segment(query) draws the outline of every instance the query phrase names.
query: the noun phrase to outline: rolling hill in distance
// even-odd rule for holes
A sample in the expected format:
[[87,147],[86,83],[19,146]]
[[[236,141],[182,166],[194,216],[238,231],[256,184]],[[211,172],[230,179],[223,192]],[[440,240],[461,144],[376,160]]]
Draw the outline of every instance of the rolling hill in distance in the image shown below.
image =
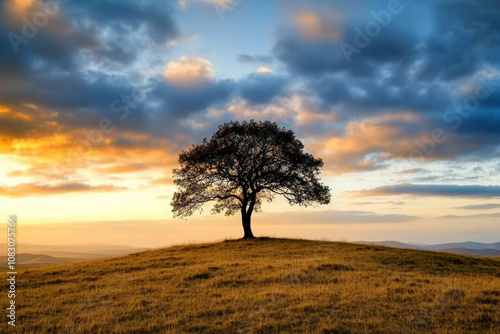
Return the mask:
[[143,250],[147,250],[147,248],[132,247],[123,245],[105,244],[93,243],[69,245],[47,245],[25,244],[22,243],[18,245],[18,253],[24,253],[43,254],[53,256],[61,256],[81,258],[95,258],[107,256],[114,256],[123,255]]
[[[24,268],[52,264],[58,264],[76,262],[87,259],[102,258],[124,255],[146,250],[148,248],[140,248],[121,245],[105,244],[96,244],[58,245],[46,245],[24,244],[20,243],[17,247],[16,252],[16,264],[18,268]],[[4,255],[0,257],[0,270],[6,271],[7,263],[7,256]],[[0,244],[0,249],[7,250],[7,244]],[[5,250],[2,254],[8,254]]]
[[417,249],[435,251],[439,251],[458,254],[463,254],[479,256],[483,256],[496,257],[500,256],[500,242],[490,243],[483,243],[467,241],[468,242],[454,243],[449,243],[430,245],[414,244],[404,243],[396,241],[381,241],[377,242],[363,241],[358,241],[358,243],[380,245],[399,248]]
[[[110,258],[86,260],[75,263],[42,266],[18,271],[20,301],[16,333],[299,333],[487,333],[496,334],[500,332],[500,263],[499,259],[471,257],[447,253],[374,245],[291,239],[258,238],[251,240],[228,240],[223,242],[174,246]],[[0,332],[7,332],[5,321],[0,324]]]
[[[71,263],[87,259],[101,258],[125,255],[137,252],[148,250],[148,248],[139,248],[122,245],[104,244],[93,244],[61,245],[49,245],[19,244],[17,251],[18,255],[17,262],[18,266],[22,268],[51,264]],[[399,242],[397,241],[379,241],[375,242],[367,241],[357,241],[356,243],[388,246],[389,247],[415,249],[437,251],[475,256],[496,257],[500,257],[500,242],[494,243],[462,242],[464,243],[451,243],[431,245],[419,245]],[[0,270],[6,268],[7,256],[0,256]],[[5,249],[6,244],[0,244],[0,249]]]

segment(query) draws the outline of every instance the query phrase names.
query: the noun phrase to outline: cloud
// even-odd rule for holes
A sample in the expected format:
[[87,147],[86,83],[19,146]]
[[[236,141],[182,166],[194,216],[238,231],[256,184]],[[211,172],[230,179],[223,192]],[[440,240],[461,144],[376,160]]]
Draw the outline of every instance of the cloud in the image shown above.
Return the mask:
[[487,0],[480,3],[460,0],[452,3],[447,1],[436,3],[433,14],[434,29],[425,42],[421,52],[423,61],[419,68],[419,75],[422,79],[431,80],[439,79],[448,80],[470,75],[476,71],[485,64],[499,64],[498,48],[500,25],[496,19],[500,13],[500,9],[496,0]]
[[95,1],[71,4],[67,10],[76,16],[84,17],[99,25],[104,25],[113,32],[123,33],[127,32],[130,33],[138,30],[144,26],[146,36],[158,43],[164,43],[178,36],[178,29],[173,19],[172,14],[175,7],[175,1],[164,1],[161,3],[154,1],[147,1],[138,2],[127,0],[118,2],[111,0]]
[[7,112],[0,113],[0,134],[4,140],[15,138],[25,138],[29,136],[31,138],[38,138],[42,136],[47,136],[57,131],[56,116],[27,106],[21,106],[19,107],[4,107]]
[[[320,211],[314,212],[314,223],[319,224],[353,224],[386,223],[400,223],[412,221],[419,218],[419,217],[400,214],[380,214],[369,211],[353,211],[331,210]],[[274,221],[275,224],[290,224],[290,222],[300,223],[301,224],[310,220],[312,214],[305,212],[283,212],[278,215],[274,214],[277,217]],[[265,212],[262,216],[266,216]]]
[[500,204],[494,203],[486,203],[484,204],[480,204],[468,205],[464,206],[456,207],[456,209],[473,210],[487,210],[500,208]]
[[[356,78],[343,74],[322,75],[319,79],[310,79],[310,93],[316,95],[320,100],[323,107],[340,106],[344,111],[343,116],[348,119],[354,116],[366,116],[378,113],[405,111],[410,110],[416,113],[427,114],[440,110],[444,110],[451,100],[446,87],[436,83],[402,83],[394,82],[401,79],[393,77],[394,73],[384,79],[382,69],[377,69],[367,78]],[[375,81],[371,76],[378,77]],[[396,72],[397,68],[392,70]]]
[[325,162],[325,167],[330,172],[335,174],[373,170],[385,167],[384,159],[403,159],[409,157],[415,146],[411,134],[417,131],[418,127],[415,123],[419,121],[411,114],[394,113],[357,122],[348,122],[343,124],[343,129],[337,132],[310,134],[316,140],[310,144],[311,149],[323,158]]
[[167,185],[174,185],[173,178],[173,176],[169,176],[167,177],[154,179],[149,182],[149,183],[151,186],[162,185],[160,186]]
[[[493,0],[478,4],[459,0],[454,12],[449,3],[415,2],[391,21],[349,65],[339,48],[340,41],[353,43],[356,26],[363,28],[365,23],[373,19],[370,10],[379,11],[378,3],[367,5],[367,1],[309,1],[286,11],[289,23],[269,35],[275,39],[271,55],[262,50],[255,54],[236,50],[230,57],[253,67],[272,68],[275,72],[262,70],[237,80],[215,76],[215,68],[208,58],[217,46],[202,55],[184,56],[169,59],[171,49],[166,44],[185,36],[176,23],[176,1],[122,1],[106,1],[65,2],[58,13],[26,44],[20,45],[20,54],[15,54],[7,38],[0,39],[0,116],[1,152],[20,154],[30,167],[42,168],[35,161],[47,162],[51,156],[58,159],[82,139],[82,130],[94,131],[102,118],[111,118],[118,131],[105,135],[101,143],[83,154],[89,159],[120,158],[120,152],[152,151],[152,147],[179,149],[210,134],[218,124],[230,119],[272,119],[295,130],[313,151],[324,159],[326,170],[331,173],[356,172],[386,168],[393,160],[407,159],[418,146],[417,141],[426,143],[433,129],[444,128],[449,140],[436,146],[433,154],[425,156],[426,160],[486,161],[499,154],[500,117],[496,111],[500,105],[500,89],[495,90],[469,117],[462,117],[458,129],[450,128],[454,124],[443,120],[444,113],[456,102],[467,97],[477,84],[473,79],[480,73],[494,76],[498,63],[498,23],[494,20],[499,8]],[[19,13],[32,14],[37,5],[20,7],[16,18],[5,9],[9,2],[1,2],[0,34],[20,31]],[[119,106],[127,108],[124,100],[136,89],[144,93],[144,99],[122,120],[111,108],[113,101],[120,100]],[[120,159],[114,166],[99,159],[95,169],[106,173],[140,170],[140,166]],[[158,70],[153,76],[144,75],[144,63]],[[159,160],[146,161],[144,168],[152,169]],[[435,176],[422,175],[421,182]],[[187,54],[180,50],[174,54]]]
[[449,215],[440,217],[438,218],[451,219],[469,219],[488,218],[500,218],[500,211],[499,213],[485,214],[466,215],[462,216],[456,215]]
[[403,195],[418,196],[458,197],[485,198],[491,198],[500,197],[500,186],[463,185],[442,185],[430,184],[426,185],[424,184],[420,185],[412,184],[398,184],[393,186],[385,186],[374,188],[375,189],[361,191],[360,194],[367,196]]
[[256,55],[254,56],[246,54],[240,54],[237,59],[239,62],[246,63],[255,63],[270,64],[274,61],[272,56],[268,56]]
[[119,163],[113,164],[109,166],[99,168],[100,175],[112,174],[116,174],[133,173],[150,171],[151,169],[161,167],[165,167],[159,160],[154,162],[147,163],[143,162],[135,162],[129,163],[131,162]]
[[209,61],[199,57],[191,57],[181,56],[178,62],[171,61],[165,66],[164,76],[169,83],[176,86],[184,86],[188,87],[200,85],[209,82],[213,79],[214,75],[213,65]]
[[271,102],[276,97],[282,94],[284,91],[286,83],[286,78],[268,71],[261,71],[259,72],[253,73],[248,76],[239,83],[240,94],[244,99],[252,104],[266,104]]
[[406,202],[400,201],[395,201],[377,202],[372,202],[367,201],[363,202],[357,202],[352,204],[361,205],[381,205],[386,204],[399,206],[400,205],[406,205]]
[[409,175],[416,174],[426,172],[427,172],[427,170],[423,168],[411,168],[409,169],[408,169],[398,172],[398,174],[411,174]]
[[156,98],[159,104],[157,109],[164,117],[172,119],[183,119],[188,118],[191,114],[204,111],[211,107],[222,104],[228,100],[234,90],[235,86],[234,81],[225,79],[227,80],[217,80],[209,81],[192,86],[182,86],[168,82],[158,84],[152,91],[152,96]]
[[[103,118],[112,119],[121,130],[147,131],[148,124],[154,121],[145,109],[152,110],[148,98],[144,99],[140,107],[127,114],[126,119],[118,119],[118,115],[111,108],[113,102],[124,98],[134,90],[141,90],[147,95],[150,88],[141,87],[141,81],[146,78],[140,72],[145,62],[154,67],[154,57],[169,52],[166,43],[178,37],[180,33],[174,20],[173,1],[158,3],[154,1],[118,1],[65,2],[59,4],[59,11],[49,18],[47,24],[37,28],[37,33],[19,46],[17,55],[7,37],[0,40],[0,99],[3,108],[11,111],[1,114],[0,132],[4,137],[3,144],[11,140],[24,138],[28,140],[45,136],[52,137],[56,133],[60,136],[72,137],[84,130],[95,129]],[[12,15],[9,1],[2,1],[0,5],[0,34],[5,37],[11,32],[22,36],[23,19]],[[37,1],[20,9],[24,12],[18,14],[29,19],[42,9]],[[37,108],[25,108],[26,104]]]
[[[0,58],[6,57],[21,68],[31,65],[35,60],[47,67],[68,70],[72,70],[76,67],[81,66],[81,61],[90,61],[101,66],[112,66],[117,63],[123,65],[132,62],[140,51],[139,45],[146,46],[149,42],[160,45],[178,37],[179,31],[172,17],[173,1],[168,1],[161,4],[154,1],[135,2],[126,0],[118,2],[109,0],[99,1],[71,2],[59,3],[58,8],[52,9],[45,25],[35,28],[36,32],[25,41],[14,48],[6,37],[0,51]],[[11,2],[3,0],[2,5],[0,29],[2,34],[13,33],[23,38],[22,28],[25,23],[20,17],[31,18],[41,13],[46,13],[36,1],[17,15],[12,14]]]
[[[481,85],[480,78],[486,74],[500,77],[497,72],[500,56],[499,40],[500,28],[495,16],[500,9],[493,0],[480,4],[459,0],[456,8],[450,2],[436,2],[402,3],[402,11],[392,16],[388,26],[380,26],[380,33],[370,38],[368,45],[359,49],[359,53],[353,53],[349,62],[342,52],[341,43],[355,44],[366,24],[375,20],[374,13],[380,13],[388,3],[375,2],[364,8],[350,9],[338,1],[318,1],[308,3],[291,12],[288,25],[280,30],[274,45],[273,54],[288,69],[294,81],[302,81],[304,89],[300,93],[318,110],[328,115],[333,110],[349,132],[353,122],[362,123],[377,115],[413,113],[416,121],[413,127],[408,124],[394,124],[407,151],[403,158],[409,158],[414,150],[420,149],[416,141],[428,143],[430,135],[434,129],[444,129],[448,140],[436,146],[431,154],[424,155],[426,160],[472,159],[487,160],[496,155],[500,145],[498,137],[492,134],[500,132],[500,118],[495,111],[500,105],[500,89],[496,88],[486,99],[481,100],[474,112],[468,113],[464,108],[453,113],[456,104],[465,104],[471,97],[471,91],[465,92],[462,87],[472,87],[472,92]],[[373,169],[378,165],[374,162],[359,164],[359,169]],[[331,13],[337,15],[337,19],[325,20]],[[329,28],[325,27],[325,21],[335,26]],[[409,148],[412,141],[413,151]]]
[[221,6],[226,6],[230,5],[235,1],[233,0],[197,0],[195,1],[203,2],[211,4],[213,4]]
[[273,72],[271,68],[264,66],[260,66],[256,71],[256,73],[261,73],[259,74],[266,73],[271,73]]
[[50,195],[56,195],[70,193],[95,192],[108,192],[126,190],[126,188],[113,186],[114,185],[100,185],[94,186],[81,183],[62,183],[51,185],[47,184],[29,183],[21,184],[11,187],[6,187],[4,186],[0,187],[0,196],[9,197],[45,196]]
[[299,33],[304,39],[312,41],[336,41],[341,37],[340,19],[339,14],[334,11],[330,11],[326,13],[318,13],[314,11],[304,11],[296,14],[293,21]]
[[346,58],[341,47],[341,43],[355,44],[355,39],[358,34],[357,29],[363,29],[365,23],[374,19],[369,14],[369,10],[354,11],[347,8],[338,2],[330,2],[320,1],[317,5],[305,10],[300,10],[292,16],[289,28],[282,30],[274,46],[274,56],[280,60],[294,73],[308,77],[319,76],[330,73],[346,72],[356,77],[371,77],[377,69],[385,65],[398,62],[411,56],[418,41],[416,31],[407,29],[408,25],[416,24],[414,17],[404,12],[405,18],[398,17],[399,20],[393,19],[390,24],[383,28],[383,32],[376,36],[359,54],[355,53],[352,57],[352,65]]

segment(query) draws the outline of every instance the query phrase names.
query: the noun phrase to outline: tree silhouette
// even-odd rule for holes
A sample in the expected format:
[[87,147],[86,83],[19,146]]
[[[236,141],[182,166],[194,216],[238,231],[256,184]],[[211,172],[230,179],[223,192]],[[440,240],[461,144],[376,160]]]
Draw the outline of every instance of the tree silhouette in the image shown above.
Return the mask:
[[211,213],[224,213],[228,216],[241,211],[244,238],[254,238],[251,228],[251,213],[260,211],[263,200],[270,202],[277,195],[283,195],[291,205],[297,204],[307,206],[317,203],[327,205],[330,201],[330,187],[321,184],[318,176],[323,163],[321,159],[316,159],[310,154],[303,152],[304,145],[296,138],[293,131],[280,128],[273,122],[251,122],[229,122],[220,126],[209,141],[205,137],[201,145],[193,145],[186,151],[182,151],[179,156],[180,167],[173,170],[174,183],[179,189],[174,194],[172,202],[174,217],[188,217],[196,211],[202,211],[202,204],[211,201],[216,201]]

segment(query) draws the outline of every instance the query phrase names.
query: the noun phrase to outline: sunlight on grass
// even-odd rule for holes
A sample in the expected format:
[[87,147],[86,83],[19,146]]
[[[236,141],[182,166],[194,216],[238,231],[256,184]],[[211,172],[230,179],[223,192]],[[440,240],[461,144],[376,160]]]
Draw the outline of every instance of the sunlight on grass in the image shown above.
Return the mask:
[[[163,333],[177,332],[200,333],[266,333],[289,332],[318,333],[459,333],[463,332],[500,333],[500,261],[493,259],[484,259],[441,253],[342,243],[300,240],[260,238],[248,241],[234,240],[218,243],[179,246],[133,254],[124,257],[29,269],[19,275],[19,317],[15,332],[24,333]],[[1,326],[1,333],[7,333],[5,320]]]

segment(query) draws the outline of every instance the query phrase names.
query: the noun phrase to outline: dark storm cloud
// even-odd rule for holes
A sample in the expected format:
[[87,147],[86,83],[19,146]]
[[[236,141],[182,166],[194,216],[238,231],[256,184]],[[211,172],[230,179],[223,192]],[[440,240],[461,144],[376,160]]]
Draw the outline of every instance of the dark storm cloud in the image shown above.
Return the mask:
[[453,1],[447,0],[445,1],[435,2],[435,7],[431,14],[433,25],[433,30],[428,39],[424,41],[423,54],[423,64],[420,71],[421,78],[430,80],[439,79],[449,80],[472,74],[476,70],[487,64],[498,65],[500,61],[500,51],[498,47],[500,40],[500,4],[494,0],[489,0],[478,2],[463,0]]
[[462,185],[438,185],[434,184],[430,185],[420,184],[422,185],[412,184],[399,184],[392,186],[387,186],[379,187],[369,190],[362,191],[361,194],[370,195],[402,195],[425,196],[435,196],[458,197],[487,198],[500,197],[500,186]]
[[[143,43],[150,41],[157,43],[163,43],[178,36],[178,31],[172,16],[172,2],[159,2],[149,1],[141,2],[104,0],[106,1],[61,2],[58,11],[54,11],[55,15],[49,15],[46,24],[38,26],[33,23],[35,15],[43,12],[38,4],[34,4],[28,8],[18,17],[11,12],[8,1],[2,4],[2,22],[0,28],[6,37],[9,32],[28,40],[15,46],[1,49],[2,57],[16,62],[15,58],[20,55],[28,66],[32,66],[35,61],[42,61],[53,67],[69,71],[75,70],[81,60],[82,52],[87,52],[89,57],[96,61],[127,63],[135,59],[135,53],[142,51],[137,48],[137,41],[139,37]],[[32,36],[22,33],[26,30],[27,20],[36,32]],[[144,33],[138,37],[137,33],[143,27]]]
[[[51,116],[50,121],[57,122],[61,131],[77,128],[96,127],[103,117],[113,118],[112,103],[133,91],[135,82],[129,76],[125,65],[130,65],[143,50],[139,45],[162,44],[180,35],[172,16],[174,1],[159,2],[151,1],[136,2],[132,1],[106,1],[60,2],[59,10],[49,16],[46,24],[36,27],[36,33],[31,37],[23,33],[27,20],[33,24],[33,16],[43,12],[38,2],[24,9],[22,15],[15,16],[12,10],[13,3],[5,1],[0,4],[0,98],[1,104],[17,112],[22,112],[33,115],[32,119],[23,119],[13,114],[4,115],[0,131],[8,137],[29,136],[54,131],[54,127],[45,127],[40,113],[57,113],[55,117]],[[119,123],[122,129],[141,129],[148,117],[143,106],[132,111]],[[26,41],[13,47],[10,37],[13,33]],[[22,111],[25,104],[35,105],[39,110]],[[119,69],[118,74],[110,73],[110,69]],[[89,67],[99,68],[92,71]]]
[[425,42],[425,47],[419,52],[421,64],[419,67],[417,74],[420,80],[427,81],[432,81],[437,79],[447,81],[473,74],[477,70],[481,68],[481,56],[477,53],[477,49],[459,33],[455,31],[451,30],[429,37]]
[[158,99],[162,105],[158,109],[163,115],[176,118],[187,118],[190,114],[202,111],[211,106],[222,103],[227,101],[234,89],[235,85],[232,80],[216,80],[189,87],[177,86],[166,81],[157,85],[153,90],[151,95]]
[[267,73],[253,73],[239,83],[240,94],[244,99],[253,104],[265,104],[270,102],[277,96],[283,92],[287,79],[284,77],[269,72]]
[[[465,0],[453,1],[436,1],[409,2],[401,0],[397,13],[391,15],[386,24],[381,23],[380,13],[387,12],[389,1],[364,1],[365,7],[356,12],[349,12],[336,1],[327,2],[319,1],[320,5],[310,6],[320,16],[325,7],[338,12],[341,18],[338,28],[339,38],[312,40],[289,30],[282,31],[275,45],[274,52],[277,58],[286,64],[290,71],[306,76],[320,76],[325,73],[347,72],[352,76],[372,76],[378,68],[384,65],[402,64],[405,71],[397,74],[403,75],[411,69],[419,79],[431,80],[438,79],[449,80],[473,74],[478,69],[485,64],[499,64],[500,54],[498,46],[500,40],[500,26],[498,18],[500,14],[500,4],[494,0],[475,2]],[[359,50],[346,57],[342,46],[347,44],[355,47]],[[378,32],[370,37],[368,27],[378,20]]]
[[[274,49],[275,55],[294,73],[309,77],[317,78],[329,73],[347,73],[347,85],[356,84],[360,77],[367,77],[372,80],[381,78],[380,70],[387,67],[390,73],[400,78],[405,78],[408,83],[415,84],[417,79],[428,81],[438,79],[449,80],[472,74],[486,62],[497,63],[499,59],[489,55],[499,55],[498,41],[500,37],[499,25],[497,20],[500,6],[496,1],[476,3],[466,1],[420,2],[416,4],[402,1],[399,13],[391,15],[389,23],[385,26],[379,24],[379,33],[372,37],[368,36],[366,46],[361,46],[355,41],[363,41],[362,34],[366,35],[366,24],[375,21],[376,14],[386,10],[388,1],[372,1],[366,4],[366,9],[356,14],[341,12],[343,21],[339,25],[340,37],[331,39],[310,40],[292,31],[285,30],[279,36]],[[360,53],[353,53],[349,62],[342,51],[342,42],[357,47]],[[339,6],[334,0],[329,7],[333,10],[339,10]],[[411,77],[414,82],[408,82]]]
[[[364,6],[355,11],[350,10],[337,1],[319,1],[302,8],[299,13],[312,10],[318,18],[323,20],[321,27],[327,27],[332,21],[325,15],[329,10],[338,13],[337,29],[331,29],[326,36],[315,38],[297,32],[293,25],[281,30],[274,46],[274,56],[283,63],[294,78],[302,80],[306,87],[304,95],[319,110],[330,111],[333,107],[342,122],[389,113],[394,114],[401,112],[418,114],[419,122],[412,128],[403,123],[400,127],[407,139],[428,141],[433,129],[444,129],[448,139],[442,143],[435,143],[431,154],[425,154],[428,160],[437,160],[458,158],[486,160],[498,156],[500,144],[500,122],[498,110],[500,103],[499,67],[500,59],[500,2],[492,0],[477,2],[463,0],[455,1],[428,1],[416,2],[401,1],[400,13],[391,15],[390,23],[386,25],[379,24],[379,33],[369,39],[367,45],[361,46],[356,42],[366,40],[366,24],[376,21],[375,16],[388,9],[388,1],[363,1]],[[478,100],[478,104],[465,117],[464,108],[458,111],[463,114],[450,113],[456,104],[467,104],[475,97],[471,92],[463,93],[462,89],[468,85],[478,88],[478,74],[488,72],[497,74],[496,84],[491,81],[487,98]],[[352,52],[346,58],[342,42],[357,47],[359,52]],[[412,152],[411,148],[405,155],[410,158]],[[415,141],[415,149],[420,148]]]
[[[5,61],[4,65],[11,63],[22,67],[22,70],[32,72],[42,65],[67,71],[77,65],[76,56],[79,51],[99,48],[103,43],[92,34],[90,27],[78,27],[77,23],[81,18],[76,17],[72,20],[63,14],[62,4],[59,10],[50,16],[35,4],[26,8],[20,15],[12,11],[13,2],[6,1],[0,4],[1,10],[0,30],[2,38],[0,53],[0,58]],[[41,13],[45,14],[46,22],[42,25],[35,24],[34,18]],[[16,66],[17,70],[21,69]]]
[[483,143],[487,142],[496,135],[500,134],[500,114],[498,110],[488,109],[482,109],[477,111],[470,113],[470,116],[463,120],[463,122],[460,127],[458,127],[457,131],[459,135],[471,137],[469,139],[474,141],[478,141]]
[[[340,11],[341,18],[336,31],[324,32],[331,34],[339,34],[338,37],[314,39],[304,37],[294,31],[286,30],[280,34],[274,48],[275,56],[287,65],[290,71],[301,75],[318,77],[325,73],[332,73],[345,72],[352,76],[370,77],[374,74],[377,68],[385,64],[399,63],[411,58],[418,44],[417,30],[407,27],[416,24],[417,20],[410,10],[402,10],[398,15],[392,15],[388,25],[381,27],[380,32],[374,37],[367,36],[367,40],[358,39],[367,46],[357,47],[360,52],[353,53],[350,57],[346,57],[342,46],[348,44],[355,47],[360,46],[356,42],[359,35],[364,33],[366,23],[375,20],[370,11],[378,12],[385,9],[387,2],[373,2],[363,10],[356,12],[342,11],[338,3],[334,1],[326,5],[332,11]],[[323,21],[327,24],[330,19],[323,17]],[[321,17],[321,13],[317,12],[317,16]]]
[[349,115],[353,112],[368,114],[379,113],[383,113],[388,110],[407,110],[420,111],[426,113],[430,113],[442,110],[451,102],[450,97],[447,89],[441,85],[435,84],[406,83],[406,84],[395,83],[393,78],[380,78],[381,74],[378,70],[373,75],[379,79],[367,78],[354,78],[344,75],[324,75],[318,79],[310,79],[310,88],[317,96],[321,98],[322,104],[326,107],[343,104],[348,110]]
[[[416,147],[427,155],[427,159],[459,159],[462,161],[477,161],[493,159],[497,157],[500,152],[500,138],[498,135],[500,132],[500,115],[495,109],[489,108],[482,108],[482,101],[476,111],[468,112],[462,107],[459,112],[450,114],[448,110],[441,113],[437,112],[426,116],[426,128],[422,127],[421,137],[415,141]],[[438,143],[432,140],[432,132],[436,129],[443,129],[446,140],[442,143]]]
[[[28,7],[20,15],[13,12],[13,3],[5,1],[0,4],[0,32],[2,37],[0,41],[0,56],[2,73],[6,72],[23,74],[49,70],[61,70],[73,73],[88,64],[81,62],[90,61],[99,63],[112,62],[127,64],[134,60],[137,53],[143,51],[138,47],[138,42],[145,44],[149,42],[160,44],[177,37],[179,33],[173,18],[173,1],[162,2],[148,1],[139,2],[129,1],[107,1],[61,2],[58,10],[50,12],[44,25],[37,26],[34,19],[36,15],[46,13],[37,2]],[[145,33],[137,34],[142,28]],[[27,36],[26,31],[31,32]]]
[[[500,84],[468,117],[450,113],[447,121],[442,118],[455,102],[462,103],[461,87],[480,70],[498,70],[500,55],[499,2],[492,0],[479,2],[465,1],[401,1],[403,8],[359,53],[353,53],[349,64],[340,47],[341,42],[355,44],[357,27],[364,30],[365,24],[374,19],[371,10],[377,13],[387,8],[388,1],[305,1],[307,8],[321,15],[331,9],[341,16],[338,28],[341,34],[334,38],[309,38],[290,29],[279,29],[272,55],[240,54],[237,59],[240,63],[270,63],[275,58],[281,62],[275,68],[288,70],[288,74],[254,73],[239,81],[214,79],[194,87],[178,87],[161,78],[145,91],[146,96],[120,123],[120,129],[146,131],[154,137],[168,126],[175,129],[180,120],[213,107],[224,109],[233,97],[239,96],[254,106],[263,107],[281,101],[279,97],[288,97],[292,92],[303,97],[304,104],[319,113],[333,113],[337,122],[333,127],[329,122],[318,121],[303,125],[297,130],[313,134],[326,133],[332,138],[343,135],[350,121],[363,122],[373,116],[407,113],[419,114],[409,121],[402,121],[396,117],[382,128],[393,132],[390,146],[377,143],[360,152],[354,152],[350,159],[357,160],[371,153],[380,154],[379,166],[385,166],[382,155],[389,152],[393,158],[409,157],[418,144],[412,141],[430,135],[435,128],[445,128],[448,140],[436,145],[429,159],[489,159],[498,156],[500,143]],[[153,52],[145,49],[149,44],[161,45],[180,36],[172,11],[175,1],[96,1],[64,2],[59,13],[26,44],[19,45],[19,54],[14,52],[7,37],[8,32],[20,33],[22,22],[12,17],[0,20],[0,100],[2,105],[18,107],[27,103],[37,105],[42,113],[56,112],[55,121],[64,130],[95,126],[104,117],[115,119],[123,113],[113,111],[112,104],[118,99],[120,107],[125,108],[124,95],[129,95],[136,83],[131,77],[132,66],[144,61],[138,55],[149,57]],[[32,111],[34,118],[30,120],[3,115],[0,131],[9,138],[45,133],[54,129],[44,128],[45,120]],[[206,128],[215,128],[213,123]],[[290,89],[300,86],[300,90]]]
[[[8,113],[2,116],[10,120],[2,122],[1,129],[10,128],[9,132],[13,135],[12,130],[18,128],[20,136],[24,130],[24,136],[32,136],[36,133],[44,133],[48,131],[42,131],[45,126],[44,116],[56,114],[50,117],[50,121],[58,122],[59,130],[63,131],[81,128],[97,127],[102,118],[117,119],[126,114],[122,111],[113,109],[113,101],[122,99],[135,89],[122,77],[118,77],[101,73],[95,73],[90,81],[81,76],[70,73],[41,75],[43,74],[33,73],[30,81],[0,92],[0,97],[4,105],[10,105],[12,110],[24,112],[32,116],[30,120],[16,118],[15,114]],[[143,105],[135,109],[129,108],[125,118],[119,120],[121,129],[142,129],[147,118]],[[21,106],[28,103],[37,106],[38,110],[29,110]],[[14,127],[7,126],[11,123],[18,125]],[[126,104],[121,102],[117,106],[123,106]]]
[[141,1],[143,2],[131,1],[96,0],[94,1],[76,2],[69,7],[70,11],[79,17],[83,17],[113,30],[119,33],[129,33],[137,30],[143,26],[146,28],[147,35],[157,43],[162,43],[177,36],[178,32],[177,28],[172,16],[174,1]]

